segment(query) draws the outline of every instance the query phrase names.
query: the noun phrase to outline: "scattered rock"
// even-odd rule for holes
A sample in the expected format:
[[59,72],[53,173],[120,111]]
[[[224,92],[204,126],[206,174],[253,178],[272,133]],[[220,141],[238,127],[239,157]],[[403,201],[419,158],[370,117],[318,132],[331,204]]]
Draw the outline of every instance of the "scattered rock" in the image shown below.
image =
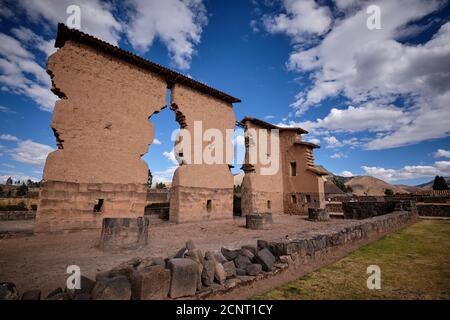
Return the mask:
[[215,264],[215,269],[214,276],[218,283],[219,283],[222,285],[224,284],[227,277],[227,275],[223,265],[221,263],[217,262]]
[[188,250],[186,249],[188,248],[182,248],[175,254],[174,258],[184,258]]
[[185,259],[175,258],[168,261],[168,267],[171,271],[171,282],[170,287],[169,294],[171,298],[175,298],[187,296],[191,296],[195,294],[197,287],[198,267],[196,262],[190,259]]
[[237,278],[233,278],[231,279],[227,279],[225,283],[225,288],[229,289],[235,287],[239,282],[240,284],[241,280]]
[[159,300],[167,298],[170,286],[170,270],[166,269],[160,265],[154,265],[138,270],[140,271],[136,273],[132,283],[133,291],[132,298],[139,300]]
[[223,263],[228,261],[223,255],[221,252],[217,251],[214,252],[214,257],[216,261],[222,263],[223,265]]
[[110,278],[105,278],[98,281],[92,291],[92,300],[130,300],[131,296],[131,286],[129,281],[125,275],[121,275]]
[[243,275],[244,276],[239,276],[237,277],[240,281],[246,283],[244,282],[249,282],[254,280],[255,278],[255,276],[251,276]]
[[221,252],[226,259],[228,260],[232,260],[236,259],[240,254],[241,256],[241,250],[230,250],[223,247],[222,249],[221,247]]
[[54,296],[58,295],[63,294],[63,290],[60,288],[58,288],[52,291],[47,295],[46,299],[48,299]]
[[247,273],[245,269],[236,268],[236,275],[239,276],[245,276]]
[[268,242],[264,240],[257,240],[257,247],[258,251],[263,249],[267,247],[268,246]]
[[145,269],[147,267],[157,265],[161,266],[165,268],[166,263],[164,259],[161,257],[150,257],[152,258],[147,258],[142,260],[141,264],[138,266],[137,270]]
[[202,280],[204,285],[209,287],[210,286],[211,286],[214,280],[215,268],[215,260],[213,260],[206,259],[203,263]]
[[244,249],[242,249],[242,255],[246,256],[251,260],[253,260],[255,256],[255,254],[253,254],[250,250]]
[[14,283],[8,282],[1,282],[0,285],[0,300],[17,300],[19,299],[19,295],[16,287]]
[[192,250],[196,249],[194,242],[191,240],[190,240],[186,242],[186,246],[187,250],[191,251]]
[[255,276],[262,271],[262,265],[260,264],[251,264],[247,266],[246,270],[248,275],[253,276]]
[[264,271],[268,271],[272,270],[273,264],[274,264],[276,259],[274,255],[266,248],[265,248],[257,252],[256,259],[260,264],[261,264]]
[[254,246],[248,245],[244,245],[246,246],[242,246],[242,249],[245,249],[251,252],[252,253],[254,254],[252,255],[256,255],[257,251],[257,248]]
[[24,292],[22,296],[22,300],[40,300],[41,296],[41,290],[30,290],[25,292]]
[[228,261],[223,263],[224,271],[225,269],[227,279],[232,278],[236,276],[236,270],[235,265],[233,261]]
[[239,255],[234,261],[236,268],[245,269],[247,265],[253,264],[252,263],[251,261],[247,256],[243,255]]
[[206,251],[205,254],[205,259],[212,261],[215,261],[216,260],[214,252],[210,251]]

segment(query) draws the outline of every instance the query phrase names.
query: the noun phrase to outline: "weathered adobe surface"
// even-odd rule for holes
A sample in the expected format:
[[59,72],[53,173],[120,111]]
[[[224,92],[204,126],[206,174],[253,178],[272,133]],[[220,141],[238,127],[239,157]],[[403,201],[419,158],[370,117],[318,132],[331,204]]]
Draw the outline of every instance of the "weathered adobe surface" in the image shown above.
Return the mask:
[[[175,222],[180,222],[219,219],[231,219],[233,215],[233,176],[225,159],[227,144],[232,140],[226,141],[226,129],[233,130],[235,125],[235,116],[231,104],[191,89],[183,85],[175,84],[171,89],[171,104],[176,113],[181,127],[189,132],[191,137],[191,144],[181,143],[183,153],[182,162],[184,158],[191,159],[189,163],[183,164],[176,169],[173,178],[170,202],[170,221]],[[194,132],[194,121],[201,121],[202,130],[200,134],[209,129],[214,129],[224,137],[224,141],[214,141],[214,147],[223,149],[223,159],[219,160],[219,164],[206,164],[196,163],[194,157],[194,136],[199,133]],[[209,150],[210,142],[203,142],[202,149],[196,152],[201,155]]]
[[[154,113],[162,109],[166,103],[166,81],[160,77],[142,70],[137,67],[107,55],[88,46],[71,41],[67,41],[64,46],[49,58],[48,69],[52,77],[53,91],[61,98],[55,105],[52,125],[57,141],[58,149],[49,154],[45,165],[43,178],[45,182],[41,190],[35,232],[43,232],[70,229],[98,228],[103,217],[137,217],[143,215],[146,196],[147,165],[141,158],[147,151],[153,140],[153,126],[147,119]],[[94,213],[94,207],[98,199],[103,199],[104,203],[99,213]]]

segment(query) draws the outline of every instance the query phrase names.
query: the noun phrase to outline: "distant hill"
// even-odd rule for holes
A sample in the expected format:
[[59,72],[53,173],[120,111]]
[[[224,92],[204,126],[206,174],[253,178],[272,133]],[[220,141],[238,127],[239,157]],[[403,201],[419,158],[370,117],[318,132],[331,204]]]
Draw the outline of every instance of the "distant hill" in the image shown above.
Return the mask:
[[386,189],[391,189],[394,193],[398,193],[402,194],[409,193],[408,191],[403,188],[390,184],[380,179],[370,176],[355,176],[348,180],[345,184],[353,189],[353,193],[357,195],[379,196],[383,196]]
[[[426,183],[418,185],[416,187],[426,190],[431,190],[434,182],[434,179]],[[445,177],[445,179],[447,183],[447,185],[450,185],[450,177]]]

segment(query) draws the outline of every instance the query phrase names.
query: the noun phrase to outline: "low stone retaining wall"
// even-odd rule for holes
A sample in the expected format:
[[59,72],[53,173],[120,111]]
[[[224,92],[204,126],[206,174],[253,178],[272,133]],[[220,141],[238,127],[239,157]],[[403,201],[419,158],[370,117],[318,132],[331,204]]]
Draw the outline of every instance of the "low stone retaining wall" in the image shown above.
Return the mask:
[[390,213],[396,211],[400,211],[404,210],[417,212],[416,205],[414,201],[408,200],[397,200],[393,201],[389,201],[377,202],[372,201],[364,202],[342,202],[343,211],[345,219],[366,219],[366,218],[378,216]]
[[36,216],[36,211],[0,211],[0,221],[20,220],[34,220]]
[[350,221],[346,227],[317,233],[302,234],[297,237],[285,238],[275,241],[258,240],[256,245],[248,245],[232,250],[223,248],[218,252],[208,251],[204,254],[190,241],[175,254],[165,259],[161,258],[133,259],[105,272],[98,273],[95,281],[86,278],[82,278],[82,289],[73,291],[57,289],[46,298],[51,300],[80,299],[119,299],[123,300],[136,299],[243,299],[269,291],[275,287],[296,279],[318,268],[338,260],[357,248],[376,240],[384,235],[398,230],[414,222],[417,218],[417,211],[413,210],[396,212],[363,220]]
[[450,217],[450,204],[417,204],[417,209],[418,213],[420,216],[441,217]]

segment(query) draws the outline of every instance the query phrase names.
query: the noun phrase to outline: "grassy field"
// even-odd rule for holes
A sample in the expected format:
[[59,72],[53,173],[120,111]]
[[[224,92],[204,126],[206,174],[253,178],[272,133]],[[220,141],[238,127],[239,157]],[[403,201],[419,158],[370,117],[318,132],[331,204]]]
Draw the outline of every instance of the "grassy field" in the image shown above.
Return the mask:
[[[363,247],[337,262],[290,283],[275,289],[263,295],[254,297],[254,299],[411,299],[450,299],[450,221],[436,220],[422,220],[399,232],[389,235],[370,245]],[[381,270],[381,290],[368,290],[366,283],[368,276],[365,271],[369,265],[378,265]]]

